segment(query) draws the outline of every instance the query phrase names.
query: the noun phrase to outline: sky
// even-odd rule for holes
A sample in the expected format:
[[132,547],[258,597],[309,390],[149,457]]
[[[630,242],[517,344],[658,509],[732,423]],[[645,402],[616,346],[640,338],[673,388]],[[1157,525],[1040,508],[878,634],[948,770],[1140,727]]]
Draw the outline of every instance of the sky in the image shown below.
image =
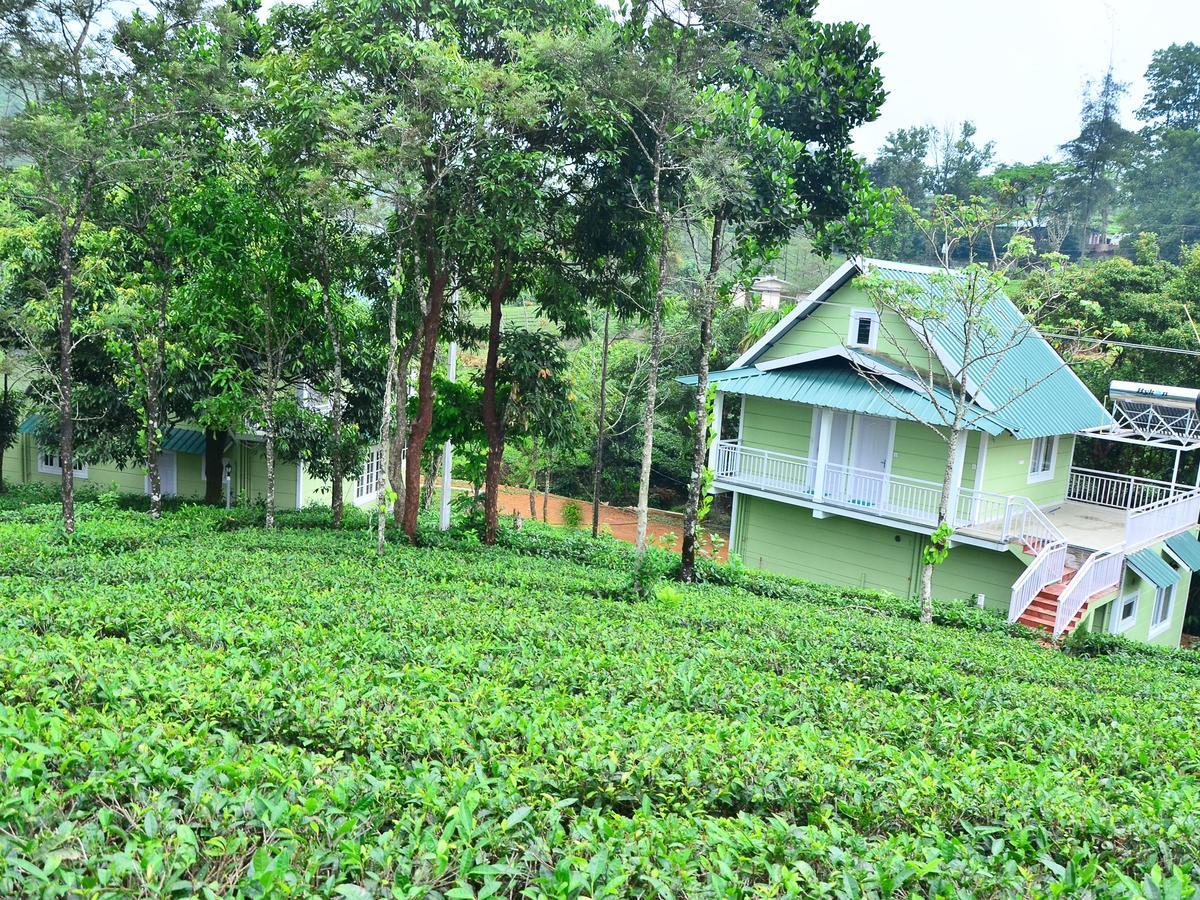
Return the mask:
[[1111,57],[1117,79],[1130,84],[1123,106],[1127,126],[1136,127],[1135,113],[1145,89],[1143,75],[1154,51],[1174,43],[1200,42],[1200,0],[891,0],[821,0],[816,17],[828,21],[851,20],[868,25],[883,54],[880,65],[889,94],[878,120],[858,129],[855,148],[870,159],[891,130],[918,124],[940,127],[971,119],[978,127],[980,141],[994,140],[998,162],[1031,162],[1056,154],[1058,146],[1077,135],[1082,92],[1088,80],[1102,77]]

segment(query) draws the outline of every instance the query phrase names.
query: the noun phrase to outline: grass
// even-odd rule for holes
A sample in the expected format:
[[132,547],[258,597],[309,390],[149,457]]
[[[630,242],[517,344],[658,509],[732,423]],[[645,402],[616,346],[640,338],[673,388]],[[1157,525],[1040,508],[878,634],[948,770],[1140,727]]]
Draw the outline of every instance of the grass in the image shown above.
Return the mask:
[[[395,544],[379,561],[361,524],[341,534],[314,527],[257,528],[253,510],[234,515],[186,506],[155,524],[110,502],[82,504],[79,534],[69,541],[58,535],[50,505],[27,503],[0,518],[0,895],[499,896],[1069,895],[1192,896],[1200,852],[1200,666],[1193,655],[1104,645],[1099,656],[1079,657],[1044,648],[1022,630],[961,604],[940,605],[941,627],[923,628],[909,602],[709,566],[707,584],[676,587],[645,603],[622,600],[630,555],[622,544],[534,528],[505,535],[506,548],[482,548],[466,534],[420,549]],[[284,515],[291,526],[317,526],[321,512]]]

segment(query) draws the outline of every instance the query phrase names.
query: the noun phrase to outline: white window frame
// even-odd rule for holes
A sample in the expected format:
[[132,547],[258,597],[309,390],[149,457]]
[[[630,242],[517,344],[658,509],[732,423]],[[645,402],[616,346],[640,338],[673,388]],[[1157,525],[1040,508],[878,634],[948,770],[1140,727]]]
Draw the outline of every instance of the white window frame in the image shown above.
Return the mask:
[[[43,474],[62,475],[61,460],[56,450],[38,449],[38,471]],[[73,477],[86,480],[88,476],[88,466],[84,464],[75,464]]]
[[[1119,596],[1114,605],[1113,620],[1110,626],[1111,633],[1119,634],[1127,630],[1136,623],[1137,616],[1140,599],[1140,591],[1135,587]],[[1122,618],[1122,611],[1126,603],[1132,599],[1132,609],[1129,616]]]
[[355,481],[354,490],[354,499],[356,503],[368,503],[374,500],[383,488],[387,474],[383,470],[383,446],[375,446],[369,451],[362,468]]
[[[1047,437],[1034,438],[1031,444],[1027,483],[1038,483],[1053,480],[1056,471],[1059,440],[1059,436]],[[1050,456],[1048,469],[1035,471],[1034,466],[1039,462],[1042,454],[1038,453],[1039,442],[1050,441]]]
[[[1148,637],[1152,638],[1165,631],[1171,626],[1176,589],[1176,583],[1163,588],[1156,588],[1153,608],[1152,609]],[[1159,611],[1160,601],[1164,601],[1163,610],[1163,617],[1160,622],[1155,623],[1155,617]]]
[[[849,326],[847,336],[847,346],[855,348],[875,349],[877,344],[880,321],[878,312],[873,309],[852,309],[850,316]],[[869,341],[864,344],[858,340],[859,322],[864,319],[869,319],[871,323],[869,331]]]

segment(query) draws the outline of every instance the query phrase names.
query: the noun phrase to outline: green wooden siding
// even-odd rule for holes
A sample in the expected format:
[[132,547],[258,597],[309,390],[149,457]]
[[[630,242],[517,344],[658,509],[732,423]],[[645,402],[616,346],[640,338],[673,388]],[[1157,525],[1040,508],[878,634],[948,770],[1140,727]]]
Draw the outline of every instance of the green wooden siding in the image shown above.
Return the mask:
[[1028,497],[1040,506],[1054,506],[1062,503],[1065,497],[1075,438],[1071,434],[1059,437],[1053,477],[1044,481],[1029,483],[1029,466],[1034,441],[1020,440],[1006,434],[989,439],[986,455],[984,489],[993,493]]
[[[809,453],[812,417],[812,407],[808,405],[746,396],[743,416],[742,441],[745,446],[771,451],[807,457]],[[725,403],[738,403],[737,397],[727,397]]]
[[[766,361],[846,344],[851,312],[855,309],[870,310],[874,308],[860,287],[852,283],[843,287],[793,328],[764,353],[759,361]],[[885,312],[881,318],[876,353],[905,364],[906,368],[929,371],[930,367],[939,374],[945,374],[942,366],[920,342],[900,317],[893,312]]]
[[894,437],[891,473],[896,476],[929,481],[939,485],[943,482],[948,446],[940,434],[929,427],[916,422],[897,420]]
[[1117,625],[1121,599],[1132,593],[1136,593],[1138,600],[1134,623],[1118,633],[1123,637],[1159,646],[1178,647],[1181,638],[1192,574],[1186,566],[1179,566],[1174,559],[1165,552],[1165,542],[1160,542],[1150,548],[1180,572],[1180,579],[1175,588],[1175,594],[1167,628],[1155,635],[1150,637],[1150,624],[1156,592],[1154,585],[1141,577],[1127,565],[1121,591],[1089,611],[1079,625],[1089,630],[1113,632]]
[[[920,551],[924,538],[913,533],[833,515],[817,520],[808,509],[742,494],[738,498],[738,520],[732,548],[748,566],[823,583],[886,590],[904,596],[914,596],[918,584]],[[955,547],[935,575],[934,592],[938,599],[969,598],[982,591],[988,606],[1007,611],[1012,584],[1024,569],[1024,564],[1011,553],[963,545]]]
[[[232,487],[235,500],[240,496],[252,501],[264,500],[266,491],[266,461],[261,442],[236,442],[224,454],[233,462]],[[58,483],[62,476],[38,471],[39,450],[31,435],[21,435],[16,444],[4,453],[4,479],[7,484],[32,483]],[[122,493],[141,494],[145,492],[145,466],[130,466],[122,470],[109,460],[88,464],[86,477],[77,476],[76,482],[79,487],[91,486],[101,491],[114,487]],[[203,455],[178,452],[176,456],[176,496],[199,499],[204,496],[206,488],[202,473]],[[280,510],[294,509],[296,505],[296,464],[279,462],[276,474],[276,506]],[[330,495],[324,483],[305,476],[302,504],[317,503],[329,505]],[[352,500],[353,480],[348,482],[346,497]]]

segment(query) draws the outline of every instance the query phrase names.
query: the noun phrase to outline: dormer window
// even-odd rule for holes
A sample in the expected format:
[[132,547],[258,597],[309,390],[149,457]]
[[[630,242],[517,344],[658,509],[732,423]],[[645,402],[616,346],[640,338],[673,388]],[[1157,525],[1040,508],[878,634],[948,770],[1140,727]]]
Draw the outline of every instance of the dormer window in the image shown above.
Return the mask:
[[876,348],[879,326],[879,316],[875,310],[860,310],[856,309],[851,311],[849,332],[847,339],[848,346],[869,349]]

